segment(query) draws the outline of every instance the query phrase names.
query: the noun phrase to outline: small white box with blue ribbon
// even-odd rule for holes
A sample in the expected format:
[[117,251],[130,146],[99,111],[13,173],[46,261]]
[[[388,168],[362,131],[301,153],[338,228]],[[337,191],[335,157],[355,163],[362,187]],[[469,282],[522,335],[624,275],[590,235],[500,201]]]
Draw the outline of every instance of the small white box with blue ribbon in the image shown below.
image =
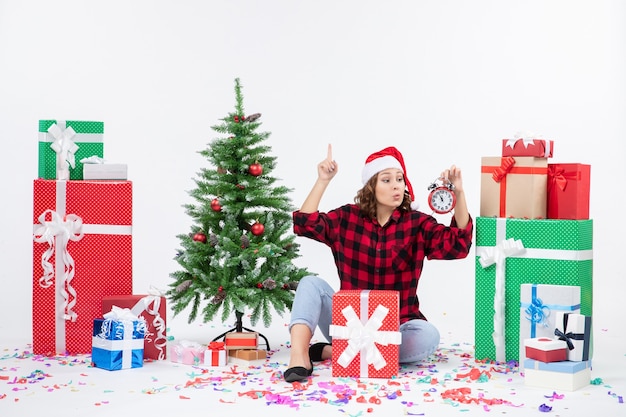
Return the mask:
[[102,318],[94,319],[92,346],[92,366],[112,371],[133,368],[139,368],[143,366],[144,342],[146,331],[146,322],[132,313],[129,309],[113,306],[111,312],[105,314]]

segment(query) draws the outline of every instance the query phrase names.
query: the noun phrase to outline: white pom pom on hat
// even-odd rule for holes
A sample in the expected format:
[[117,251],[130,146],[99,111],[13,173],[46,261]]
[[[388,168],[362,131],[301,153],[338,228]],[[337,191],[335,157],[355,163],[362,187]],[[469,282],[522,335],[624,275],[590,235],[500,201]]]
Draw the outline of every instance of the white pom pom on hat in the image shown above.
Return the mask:
[[368,156],[365,162],[362,173],[362,181],[364,185],[376,174],[386,169],[395,168],[402,170],[404,176],[404,180],[408,191],[411,202],[411,207],[414,211],[418,209],[419,205],[415,200],[412,186],[408,178],[403,157],[399,150],[392,146],[383,149]]

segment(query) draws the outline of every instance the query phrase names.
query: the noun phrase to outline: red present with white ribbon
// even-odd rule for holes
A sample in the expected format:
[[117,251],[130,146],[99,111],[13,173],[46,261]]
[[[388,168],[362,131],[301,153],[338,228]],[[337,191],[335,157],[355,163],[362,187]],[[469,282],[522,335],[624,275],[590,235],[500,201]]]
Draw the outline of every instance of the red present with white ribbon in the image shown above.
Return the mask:
[[527,156],[545,158],[551,158],[553,155],[553,148],[554,144],[553,140],[548,140],[544,139],[539,136],[531,134],[520,134],[516,134],[513,139],[502,139],[502,157],[513,156]]
[[204,355],[204,364],[211,366],[225,366],[227,363],[227,353],[225,347],[225,342],[217,341],[210,342]]
[[167,358],[166,317],[166,299],[158,290],[150,290],[149,294],[141,295],[116,295],[103,297],[102,302],[102,313],[108,312],[115,306],[122,308],[128,308],[134,315],[145,320],[146,324],[146,328],[144,352],[144,359],[159,360],[163,360]]
[[33,313],[32,318],[33,352],[37,354],[85,354],[91,352],[93,320],[102,316],[101,299],[108,295],[132,293],[132,183],[128,181],[68,181],[36,179],[34,183],[33,232]]
[[333,299],[332,324],[329,329],[333,344],[332,355],[332,376],[341,377],[388,378],[397,375],[399,367],[399,347],[401,340],[401,334],[399,330],[399,295],[398,291],[374,290],[340,290],[334,294]]

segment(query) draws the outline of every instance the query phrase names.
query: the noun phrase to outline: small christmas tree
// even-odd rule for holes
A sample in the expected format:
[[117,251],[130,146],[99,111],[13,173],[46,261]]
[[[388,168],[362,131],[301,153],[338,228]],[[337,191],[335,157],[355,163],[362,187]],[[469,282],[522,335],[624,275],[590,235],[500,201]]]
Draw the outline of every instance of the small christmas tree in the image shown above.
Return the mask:
[[175,258],[182,269],[171,274],[173,280],[167,293],[175,316],[190,306],[188,322],[192,322],[200,315],[204,322],[210,322],[221,308],[221,318],[224,323],[233,312],[237,318],[237,331],[241,331],[241,317],[248,310],[253,326],[261,319],[266,327],[271,323],[273,310],[282,316],[284,311],[291,308],[295,288],[302,277],[310,274],[306,269],[296,267],[292,261],[299,256],[295,235],[290,233],[292,225],[291,213],[293,209],[288,194],[292,190],[276,184],[277,179],[270,175],[275,167],[276,158],[269,155],[271,148],[263,143],[269,138],[269,132],[256,132],[260,125],[260,113],[245,115],[240,82],[235,78],[235,111],[222,119],[222,123],[211,128],[221,136],[212,141],[205,150],[199,151],[211,164],[212,168],[201,168],[195,181],[197,187],[189,192],[197,204],[184,204],[186,212],[193,220],[191,233],[178,235],[182,247]]

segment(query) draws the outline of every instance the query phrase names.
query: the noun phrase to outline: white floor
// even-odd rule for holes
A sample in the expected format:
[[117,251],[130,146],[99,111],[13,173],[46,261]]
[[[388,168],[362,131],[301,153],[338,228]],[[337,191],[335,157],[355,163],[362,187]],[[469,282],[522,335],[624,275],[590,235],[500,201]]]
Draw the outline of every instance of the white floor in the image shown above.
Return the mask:
[[[592,375],[593,384],[572,392],[524,386],[524,377],[515,369],[499,366],[479,364],[474,361],[472,344],[455,339],[454,333],[445,335],[437,355],[428,363],[404,367],[398,378],[391,380],[365,379],[359,381],[332,377],[328,361],[317,366],[308,384],[287,384],[282,378],[289,355],[285,323],[263,330],[270,342],[270,355],[267,360],[249,362],[231,359],[226,367],[197,367],[164,361],[148,362],[141,368],[119,371],[108,371],[91,367],[89,356],[42,358],[28,353],[28,342],[3,337],[0,343],[0,415],[4,417],[41,416],[52,417],[134,415],[225,415],[240,415],[251,410],[257,415],[341,415],[354,417],[371,415],[390,416],[404,415],[445,416],[459,414],[463,416],[487,415],[527,416],[541,414],[540,405],[551,407],[548,416],[591,416],[599,412],[604,416],[626,416],[626,408],[626,336],[611,334],[608,330],[596,331]],[[199,326],[196,336],[207,333],[207,327]],[[189,335],[180,335],[173,340],[190,339]],[[449,399],[453,395],[468,402],[460,402]],[[217,335],[221,329],[212,328],[211,335]],[[471,379],[470,375],[481,375],[478,379]]]

